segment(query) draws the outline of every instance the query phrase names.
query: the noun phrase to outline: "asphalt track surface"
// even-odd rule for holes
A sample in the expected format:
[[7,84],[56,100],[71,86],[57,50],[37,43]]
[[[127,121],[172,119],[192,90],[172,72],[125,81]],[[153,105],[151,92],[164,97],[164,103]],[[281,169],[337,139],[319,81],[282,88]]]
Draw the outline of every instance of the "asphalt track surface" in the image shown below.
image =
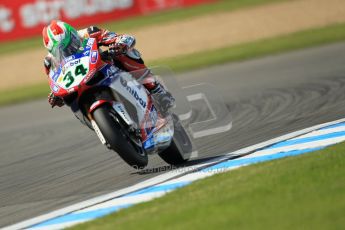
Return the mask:
[[[155,176],[164,172],[157,170],[142,174],[126,165],[118,156],[101,145],[95,134],[79,123],[67,109],[50,109],[45,99],[25,104],[5,107],[0,109],[0,227],[15,223],[80,201],[123,188]],[[183,74],[177,77],[181,85],[191,85],[203,82],[208,82],[214,85],[223,98],[233,117],[233,128],[228,132],[198,139],[194,142],[198,148],[200,158],[212,157],[248,146],[292,131],[345,117],[345,43],[331,45],[253,60],[214,67]],[[148,168],[153,169],[166,165],[157,156],[151,156]]]

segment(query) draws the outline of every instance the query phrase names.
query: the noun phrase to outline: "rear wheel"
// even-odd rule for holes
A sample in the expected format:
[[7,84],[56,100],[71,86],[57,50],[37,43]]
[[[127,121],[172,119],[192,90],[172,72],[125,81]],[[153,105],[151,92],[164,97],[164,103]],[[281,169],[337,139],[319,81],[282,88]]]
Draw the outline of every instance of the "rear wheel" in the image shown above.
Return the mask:
[[102,133],[106,141],[110,148],[117,152],[124,161],[131,166],[136,169],[145,167],[148,163],[148,157],[146,153],[139,144],[132,140],[129,136],[125,129],[123,130],[113,114],[113,110],[109,104],[105,104],[97,108],[93,113],[93,117],[98,126]]
[[159,153],[159,155],[163,160],[169,164],[174,165],[178,165],[184,163],[189,160],[192,150],[192,143],[187,133],[184,128],[181,124],[177,116],[178,115],[173,114],[174,126],[174,136],[169,147],[163,151]]

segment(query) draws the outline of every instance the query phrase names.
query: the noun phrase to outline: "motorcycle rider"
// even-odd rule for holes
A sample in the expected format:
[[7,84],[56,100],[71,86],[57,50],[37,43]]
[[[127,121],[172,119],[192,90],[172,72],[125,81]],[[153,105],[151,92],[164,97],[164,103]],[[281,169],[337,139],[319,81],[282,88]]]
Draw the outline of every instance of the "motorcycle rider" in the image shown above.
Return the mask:
[[[110,51],[105,51],[107,55],[101,55],[104,56],[108,56],[118,68],[128,72],[140,70],[149,71],[141,57],[141,55],[134,47],[137,40],[132,36],[124,34],[117,34],[104,29],[93,26],[77,31],[71,26],[65,22],[53,20],[48,26],[44,27],[42,32],[43,38],[43,42],[49,53],[44,59],[44,65],[46,73],[48,76],[52,65],[52,59],[54,56],[54,52],[58,47],[62,47],[67,50],[76,52],[80,47],[79,45],[84,38],[95,38],[99,45],[100,46],[108,47]],[[144,87],[148,90],[163,111],[165,111],[174,106],[175,100],[169,92],[149,73],[143,82]],[[48,97],[48,101],[52,107],[56,106],[60,107],[64,105],[64,99],[56,96],[51,92]]]

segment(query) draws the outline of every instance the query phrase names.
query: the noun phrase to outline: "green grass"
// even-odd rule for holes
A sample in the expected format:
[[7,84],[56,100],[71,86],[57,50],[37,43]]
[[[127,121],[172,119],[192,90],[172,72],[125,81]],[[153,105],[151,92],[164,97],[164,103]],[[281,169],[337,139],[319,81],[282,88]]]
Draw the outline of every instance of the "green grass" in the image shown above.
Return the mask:
[[311,229],[315,230],[332,229],[344,229],[345,223],[345,144],[343,143],[324,150],[295,157],[291,157],[249,166],[201,180],[158,199],[137,205],[94,221],[73,227],[72,230],[87,229],[160,229],[253,229],[257,230],[276,229]]
[[[171,10],[144,16],[140,16],[124,20],[100,24],[101,27],[114,31],[121,33],[125,33],[132,29],[141,28],[148,26],[167,23],[191,18],[193,17],[220,12],[237,10],[237,9],[257,6],[273,2],[288,1],[286,0],[219,0],[218,2],[211,4],[201,5],[188,8]],[[36,37],[12,42],[0,43],[0,55],[20,50],[35,48],[42,46],[42,37]]]
[[[154,61],[147,63],[150,66],[157,66],[165,65],[171,67],[174,71],[179,72],[208,67],[214,65],[235,61],[239,61],[262,56],[274,54],[299,49],[316,46],[345,40],[345,24],[339,24],[331,26],[299,32],[289,35],[252,42],[223,48],[216,50],[203,52],[171,58]],[[48,85],[42,84],[33,86],[14,90],[0,91],[0,105],[10,104],[24,100],[28,100],[47,95]]]
[[20,87],[16,89],[0,91],[0,106],[3,105],[13,104],[21,102],[29,101],[35,99],[42,98],[49,95],[50,90],[47,82],[27,87]]

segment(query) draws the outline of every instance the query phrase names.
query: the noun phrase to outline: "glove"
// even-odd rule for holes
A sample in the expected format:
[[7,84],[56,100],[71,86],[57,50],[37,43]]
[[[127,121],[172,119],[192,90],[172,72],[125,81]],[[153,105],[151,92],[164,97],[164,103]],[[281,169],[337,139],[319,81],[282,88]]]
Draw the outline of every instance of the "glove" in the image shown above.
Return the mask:
[[122,35],[118,37],[117,37],[115,42],[109,45],[109,49],[116,53],[114,54],[123,54],[128,52],[128,50],[132,49],[134,46],[136,42],[134,37],[132,36],[126,35]]
[[52,93],[51,92],[48,96],[48,102],[52,107],[53,109],[55,106],[62,107],[64,104],[64,102],[62,98],[56,96]]
[[126,44],[113,43],[109,45],[110,54],[111,53],[115,54],[113,55],[118,55],[125,54],[128,50],[128,48]]

